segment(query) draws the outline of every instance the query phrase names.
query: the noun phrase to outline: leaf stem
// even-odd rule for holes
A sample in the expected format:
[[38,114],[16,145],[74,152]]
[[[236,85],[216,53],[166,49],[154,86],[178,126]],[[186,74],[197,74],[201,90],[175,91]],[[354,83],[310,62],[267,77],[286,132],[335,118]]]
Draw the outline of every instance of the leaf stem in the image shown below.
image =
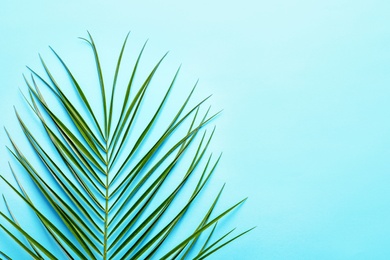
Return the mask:
[[108,142],[106,139],[106,157],[105,164],[106,168],[105,171],[106,175],[105,192],[105,208],[104,227],[104,239],[103,246],[104,244],[103,253],[103,260],[106,260],[107,258],[107,252],[108,230],[108,226],[109,220],[108,222],[109,204],[109,193],[108,189],[109,185],[109,165],[108,146]]

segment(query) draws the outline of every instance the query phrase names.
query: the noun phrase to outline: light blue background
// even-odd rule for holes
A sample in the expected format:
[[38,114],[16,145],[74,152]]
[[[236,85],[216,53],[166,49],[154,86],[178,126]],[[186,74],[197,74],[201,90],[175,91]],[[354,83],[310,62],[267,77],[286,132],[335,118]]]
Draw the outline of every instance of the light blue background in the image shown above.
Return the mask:
[[[226,193],[230,201],[248,196],[249,200],[231,219],[242,230],[257,225],[256,229],[218,254],[215,259],[390,259],[390,253],[390,38],[390,2],[377,0],[365,1],[336,0],[324,1],[255,1],[251,0],[237,1],[133,1],[20,1],[3,0],[0,6],[0,69],[1,106],[0,123],[18,132],[12,106],[24,107],[18,88],[25,89],[21,74],[26,72],[25,65],[38,65],[37,53],[48,53],[47,44],[59,49],[64,56],[72,56],[72,49],[80,50],[77,37],[86,35],[85,31],[90,29],[100,46],[118,46],[127,32],[131,29],[134,42],[142,42],[149,37],[149,57],[158,57],[167,50],[171,50],[167,67],[183,63],[183,77],[190,82],[200,78],[200,95],[205,96],[212,93],[212,107],[225,110],[216,122],[218,128],[213,148],[225,152],[217,174],[220,182],[227,182]],[[3,147],[0,154],[1,170],[8,176],[7,162],[10,156]],[[8,251],[16,248],[1,234],[0,243],[9,243]],[[0,139],[2,145],[9,144],[2,133]]]

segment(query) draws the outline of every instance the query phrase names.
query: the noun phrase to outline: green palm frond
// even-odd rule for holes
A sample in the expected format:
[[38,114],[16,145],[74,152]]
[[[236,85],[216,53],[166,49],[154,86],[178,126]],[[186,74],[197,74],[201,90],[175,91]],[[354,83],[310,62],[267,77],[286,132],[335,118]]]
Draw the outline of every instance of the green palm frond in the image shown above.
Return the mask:
[[[37,217],[46,232],[60,250],[52,252],[30,234],[28,228],[17,221],[18,216],[13,213],[13,208],[3,195],[6,212],[0,212],[1,217],[0,228],[26,252],[35,259],[204,259],[250,230],[233,235],[233,230],[226,232],[217,232],[224,218],[246,200],[242,200],[223,210],[216,209],[224,187],[207,205],[202,204],[203,214],[191,213],[221,158],[207,152],[215,130],[207,131],[206,127],[218,114],[210,114],[210,109],[203,108],[207,98],[193,104],[192,99],[197,83],[173,113],[164,109],[177,78],[180,68],[176,72],[158,104],[148,104],[146,97],[152,81],[166,54],[161,58],[142,82],[137,84],[136,76],[145,46],[141,49],[123,90],[117,87],[128,36],[125,39],[117,60],[112,85],[107,87],[97,49],[92,36],[88,33],[88,39],[81,38],[91,47],[98,78],[98,93],[90,97],[61,57],[52,49],[54,56],[58,61],[73,87],[76,98],[70,96],[41,57],[43,76],[30,68],[31,78],[24,77],[28,88],[26,100],[42,126],[43,133],[36,134],[15,109],[16,116],[36,158],[28,158],[7,131],[11,146],[9,151],[34,183],[56,217],[52,218],[29,196],[11,167],[16,185],[3,176],[1,178]],[[158,119],[163,115],[171,117],[167,125],[157,124]],[[184,236],[176,235],[183,224],[190,231]],[[154,109],[147,121],[142,111]],[[95,109],[96,98],[101,109]],[[0,251],[2,257],[9,258],[4,252]],[[198,224],[187,226],[187,222]],[[43,135],[47,143],[41,141]]]

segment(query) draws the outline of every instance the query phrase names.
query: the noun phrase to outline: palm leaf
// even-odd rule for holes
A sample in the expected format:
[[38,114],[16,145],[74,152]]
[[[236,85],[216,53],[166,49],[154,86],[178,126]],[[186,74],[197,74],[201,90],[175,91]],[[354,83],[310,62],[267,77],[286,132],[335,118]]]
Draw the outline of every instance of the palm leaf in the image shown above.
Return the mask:
[[[12,207],[4,197],[7,212],[0,212],[3,222],[0,227],[22,249],[34,259],[128,259],[204,259],[250,230],[232,236],[234,229],[219,235],[217,223],[221,223],[225,217],[246,200],[242,200],[216,214],[217,205],[222,193],[223,187],[211,202],[203,216],[189,215],[202,195],[220,160],[220,156],[214,160],[212,154],[206,156],[214,131],[207,133],[207,126],[218,114],[209,114],[210,108],[204,111],[203,106],[207,98],[191,106],[191,99],[197,84],[193,88],[174,113],[170,112],[170,123],[163,127],[159,122],[160,115],[167,113],[165,106],[169,99],[179,73],[179,68],[168,85],[165,93],[149,119],[142,121],[144,109],[152,109],[154,105],[148,104],[146,98],[156,74],[166,55],[161,58],[137,88],[135,81],[136,73],[139,68],[145,44],[135,62],[126,87],[122,90],[117,87],[124,57],[128,34],[125,39],[119,54],[111,88],[105,83],[98,51],[92,36],[88,33],[88,39],[83,38],[91,47],[98,79],[103,119],[90,101],[93,97],[89,96],[70,68],[53,48],[54,56],[62,66],[78,99],[72,100],[66,90],[65,84],[60,84],[44,60],[40,57],[45,76],[29,68],[32,79],[25,78],[28,90],[27,102],[42,125],[40,136],[27,125],[20,114],[15,110],[20,126],[37,158],[27,158],[7,131],[11,146],[9,151],[32,181],[57,218],[51,219],[30,198],[12,169],[17,187],[1,175],[1,178],[20,199],[24,201],[42,224],[46,233],[61,250],[51,251],[33,237],[13,213]],[[199,217],[199,226],[188,226],[188,233],[182,238],[175,238],[178,227]],[[1,256],[10,259],[5,252],[0,251]],[[53,104],[46,100],[45,95],[51,96],[50,100]],[[38,141],[44,135],[46,142]],[[58,113],[60,107],[63,111]]]

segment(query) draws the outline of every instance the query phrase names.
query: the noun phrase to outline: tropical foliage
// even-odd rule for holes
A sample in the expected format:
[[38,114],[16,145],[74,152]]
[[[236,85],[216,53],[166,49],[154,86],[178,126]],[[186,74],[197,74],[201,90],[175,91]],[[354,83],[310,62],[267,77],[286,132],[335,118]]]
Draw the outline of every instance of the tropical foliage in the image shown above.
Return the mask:
[[[239,206],[244,200],[238,202],[224,210],[216,210],[223,188],[213,197],[208,197],[208,205],[201,204],[202,214],[193,211],[220,159],[207,152],[214,130],[208,132],[205,127],[219,113],[210,115],[210,109],[202,109],[206,99],[192,105],[192,98],[196,84],[175,111],[164,109],[178,75],[177,71],[158,104],[148,104],[146,97],[152,81],[165,56],[161,58],[142,82],[136,86],[136,79],[145,45],[140,52],[128,77],[127,85],[122,89],[117,87],[126,45],[127,36],[119,53],[111,87],[107,87],[95,42],[88,32],[88,39],[83,39],[91,47],[97,72],[98,86],[92,95],[88,93],[61,57],[53,49],[53,53],[70,81],[70,86],[60,83],[45,61],[41,58],[43,74],[30,69],[31,76],[25,78],[28,89],[25,99],[42,125],[42,131],[36,131],[37,127],[30,127],[16,110],[16,116],[35,156],[27,156],[7,131],[10,142],[10,152],[23,170],[23,178],[28,175],[54,214],[45,214],[44,208],[28,195],[15,171],[10,167],[15,180],[0,177],[36,216],[42,227],[58,250],[51,250],[32,236],[26,226],[18,222],[19,215],[13,214],[15,208],[3,195],[6,210],[0,213],[2,219],[0,226],[6,234],[34,259],[204,259],[248,231],[233,235],[233,230],[218,232],[217,223]],[[171,119],[167,124],[156,124],[162,114]],[[147,121],[142,111],[154,109]],[[100,99],[100,110],[94,107],[92,100]],[[180,236],[178,231],[193,229],[184,236]],[[71,98],[70,89],[75,95]],[[3,257],[9,258],[3,251]]]

